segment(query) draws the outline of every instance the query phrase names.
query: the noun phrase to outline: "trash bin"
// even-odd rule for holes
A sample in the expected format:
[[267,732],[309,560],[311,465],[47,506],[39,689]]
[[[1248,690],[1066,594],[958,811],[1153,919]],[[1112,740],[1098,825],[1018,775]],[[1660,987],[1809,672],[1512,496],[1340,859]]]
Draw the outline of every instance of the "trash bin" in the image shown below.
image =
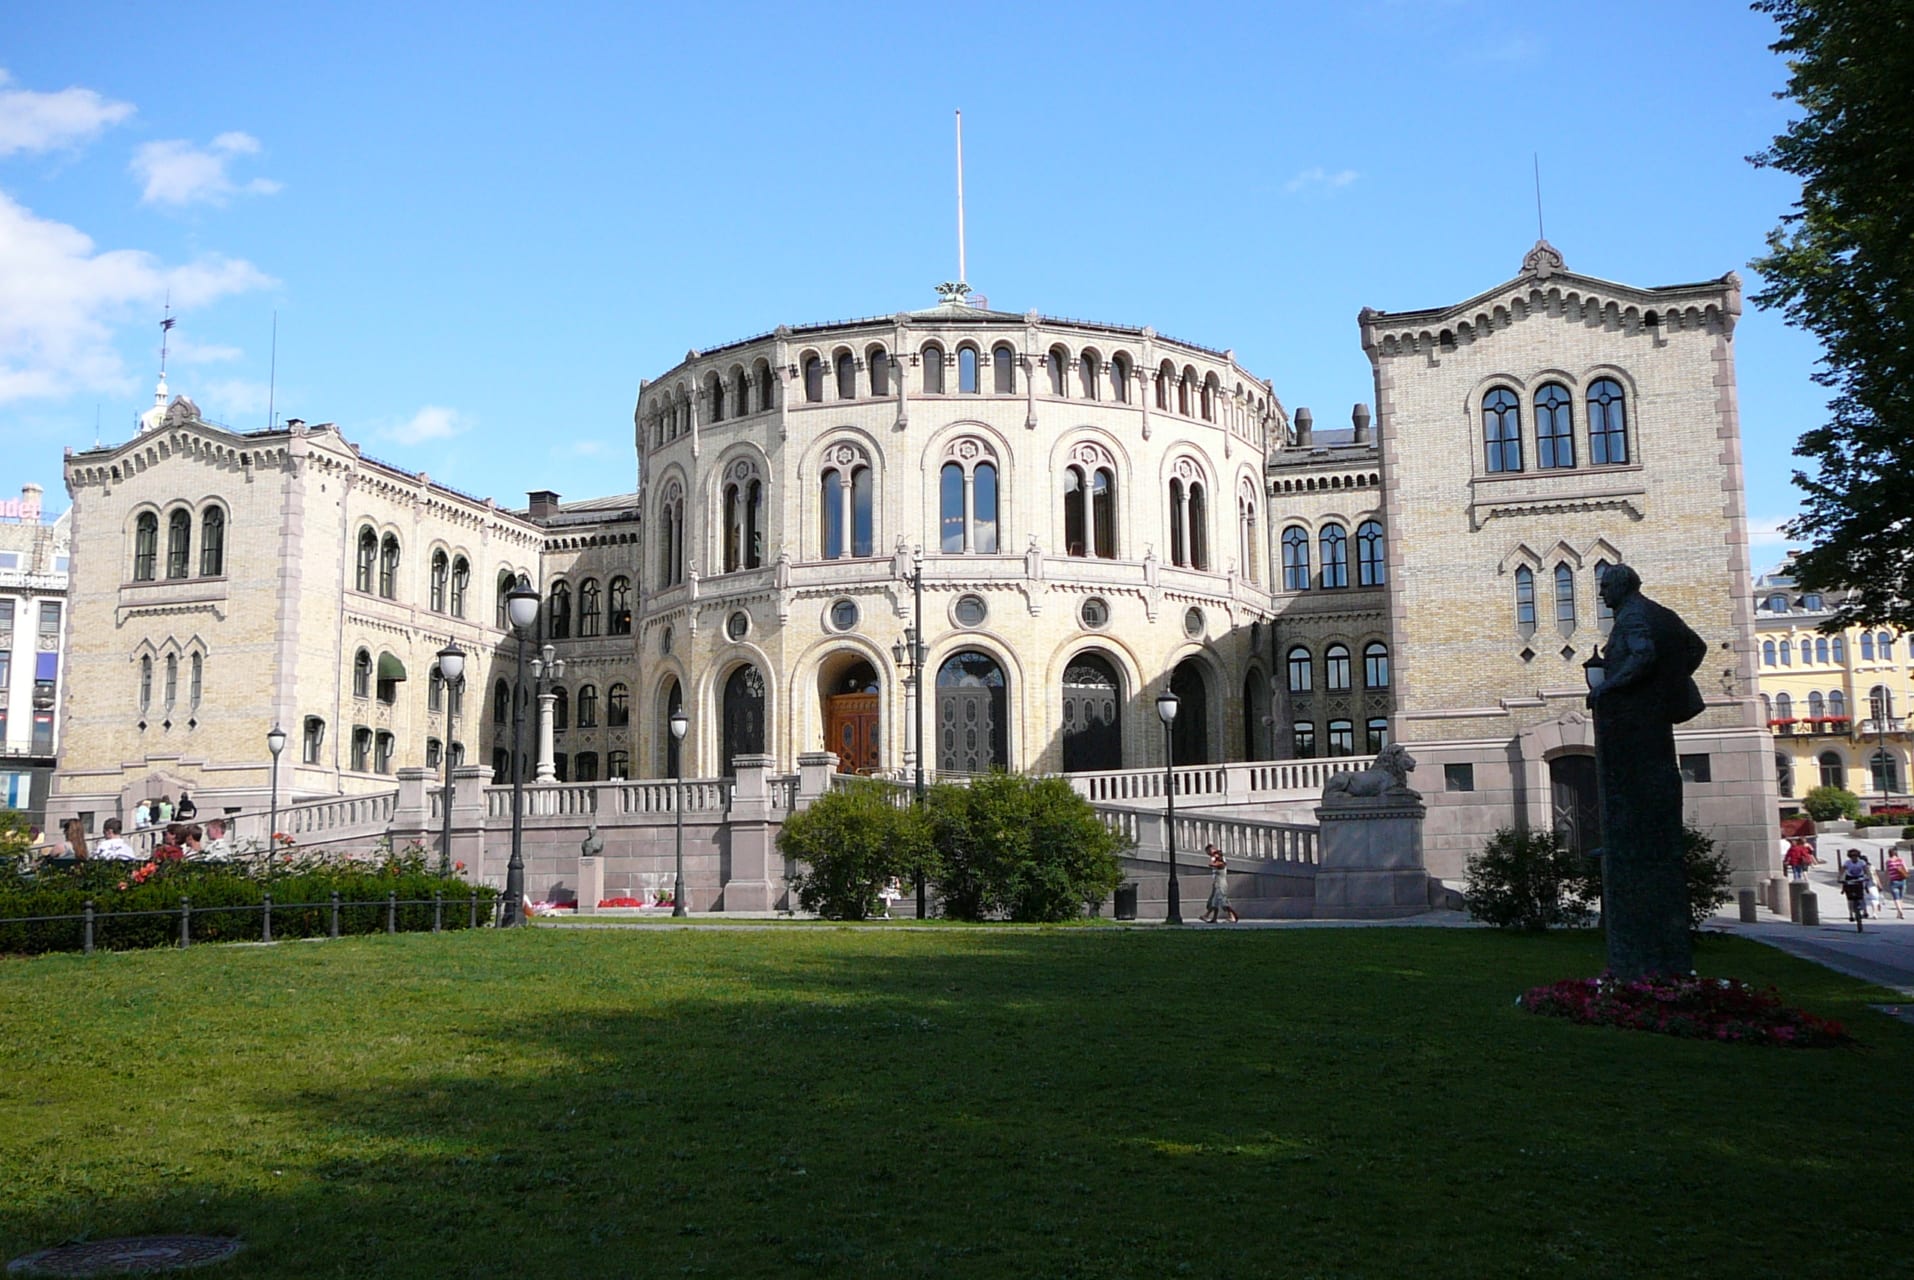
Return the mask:
[[1115,890],[1114,901],[1114,919],[1133,921],[1137,918],[1138,908],[1138,886],[1133,882],[1119,885]]

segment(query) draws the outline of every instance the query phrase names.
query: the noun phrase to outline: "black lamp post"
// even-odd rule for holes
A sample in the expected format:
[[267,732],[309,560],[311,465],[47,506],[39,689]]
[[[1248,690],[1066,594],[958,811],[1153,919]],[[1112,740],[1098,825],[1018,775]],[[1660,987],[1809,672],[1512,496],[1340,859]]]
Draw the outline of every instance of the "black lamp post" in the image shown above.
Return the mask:
[[[892,645],[893,658],[906,672],[906,682],[914,697],[914,762],[913,802],[921,807],[925,800],[924,735],[925,695],[923,675],[928,655],[923,626],[923,553],[920,546],[914,553],[911,579],[914,599],[914,625],[906,629],[904,638]],[[924,919],[927,914],[927,895],[923,869],[920,865],[914,872],[917,918]]]
[[456,646],[455,640],[448,640],[448,645],[436,654],[438,670],[443,684],[447,710],[445,743],[442,748],[443,768],[440,877],[449,876],[453,794],[453,740],[455,713],[458,701],[456,689],[462,675],[466,654]]
[[513,692],[513,809],[511,841],[501,927],[515,927],[522,924],[524,888],[523,835],[523,734],[525,703],[524,692],[527,634],[537,618],[540,599],[526,575],[520,574],[514,587],[507,595],[508,619],[517,635],[517,677]]
[[1183,922],[1180,911],[1180,890],[1176,859],[1174,751],[1173,724],[1180,707],[1180,699],[1167,689],[1156,698],[1157,711],[1164,726],[1166,755],[1165,772],[1166,812],[1165,838],[1168,854],[1168,872],[1166,924],[1179,925]]
[[675,848],[673,902],[672,917],[684,917],[688,914],[685,903],[683,826],[683,778],[684,768],[682,744],[688,728],[688,718],[681,706],[673,710],[669,720],[669,728],[677,747],[674,756],[676,761],[674,796],[674,842]]
[[276,721],[267,734],[267,743],[271,757],[271,772],[268,835],[268,882],[272,880],[277,859],[276,828],[277,790],[277,772],[279,759],[288,737]]

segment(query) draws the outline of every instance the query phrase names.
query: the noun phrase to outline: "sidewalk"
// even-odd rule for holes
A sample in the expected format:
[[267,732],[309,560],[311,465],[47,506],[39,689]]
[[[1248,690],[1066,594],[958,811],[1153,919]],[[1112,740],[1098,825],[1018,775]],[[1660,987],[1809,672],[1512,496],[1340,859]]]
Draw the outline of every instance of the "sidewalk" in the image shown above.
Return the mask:
[[1857,932],[1848,917],[1847,900],[1838,885],[1838,865],[1850,847],[1860,847],[1873,866],[1879,845],[1830,837],[1821,839],[1819,851],[1825,862],[1810,869],[1807,881],[1819,904],[1820,925],[1805,928],[1760,906],[1757,924],[1741,924],[1736,904],[1731,904],[1707,922],[1707,929],[1749,937],[1853,977],[1870,981],[1914,998],[1914,901],[1904,905],[1908,918],[1897,920],[1891,900],[1882,897],[1882,915],[1867,919],[1864,932]]

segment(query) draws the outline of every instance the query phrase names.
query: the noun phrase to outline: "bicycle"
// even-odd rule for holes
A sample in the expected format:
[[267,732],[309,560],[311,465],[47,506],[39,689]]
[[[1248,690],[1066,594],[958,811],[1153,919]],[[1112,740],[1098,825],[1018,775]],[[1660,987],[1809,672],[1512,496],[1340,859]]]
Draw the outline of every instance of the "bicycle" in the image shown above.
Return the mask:
[[1858,932],[1864,932],[1864,921],[1866,914],[1866,883],[1861,877],[1844,875],[1841,884],[1842,891],[1847,898],[1850,910],[1850,916]]

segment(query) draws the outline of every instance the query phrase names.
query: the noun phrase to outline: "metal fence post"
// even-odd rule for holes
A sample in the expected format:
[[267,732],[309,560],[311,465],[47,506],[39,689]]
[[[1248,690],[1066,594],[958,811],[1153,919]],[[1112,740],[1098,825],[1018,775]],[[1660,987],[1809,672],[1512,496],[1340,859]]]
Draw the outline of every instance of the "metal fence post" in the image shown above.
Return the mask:
[[470,894],[470,914],[469,927],[475,930],[478,926],[478,895],[475,889]]
[[187,948],[190,944],[190,924],[191,912],[189,896],[182,895],[180,902],[180,948]]
[[396,915],[397,900],[395,891],[388,891],[388,908],[387,931],[389,935],[397,932]]
[[443,896],[441,892],[435,890],[433,899],[434,911],[432,932],[436,934],[442,931],[443,909]]
[[340,892],[335,890],[330,893],[330,938],[337,939],[340,935]]
[[90,899],[83,902],[83,953],[90,956],[94,950],[95,928],[95,903]]
[[262,943],[272,943],[272,917],[273,901],[271,893],[267,892],[263,896],[262,935]]

